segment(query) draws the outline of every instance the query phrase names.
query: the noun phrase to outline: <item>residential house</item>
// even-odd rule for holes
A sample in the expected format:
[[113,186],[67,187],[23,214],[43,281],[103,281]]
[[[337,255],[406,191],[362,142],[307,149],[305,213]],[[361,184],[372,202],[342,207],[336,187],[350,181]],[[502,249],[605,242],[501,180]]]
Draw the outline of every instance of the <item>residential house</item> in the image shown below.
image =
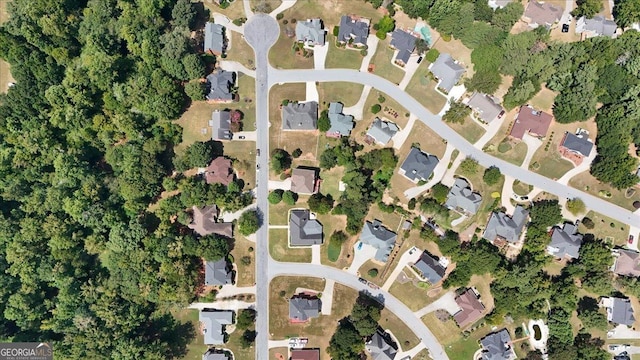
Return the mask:
[[447,93],[456,85],[466,70],[448,54],[442,52],[438,57],[435,62],[429,65],[429,69],[435,78],[439,80],[437,87],[439,88]]
[[311,214],[309,210],[305,209],[298,209],[294,210],[291,210],[289,216],[289,246],[304,246],[319,245],[323,243],[323,225],[316,219],[311,219]]
[[373,247],[377,250],[374,256],[375,261],[386,262],[391,251],[394,248],[397,236],[395,233],[383,226],[379,220],[375,220],[372,222],[366,221],[360,236],[360,240],[362,243]]
[[612,270],[615,274],[623,276],[640,277],[640,253],[632,250],[622,249],[614,249],[613,253],[615,260]]
[[212,131],[212,140],[231,140],[233,136],[230,125],[231,124],[230,115],[230,111],[225,110],[221,111],[215,109],[212,113],[212,118],[209,123],[211,127]]
[[499,8],[503,8],[511,2],[514,0],[488,0],[488,4],[493,10],[497,10]]
[[302,103],[296,102],[290,102],[282,108],[282,130],[313,130],[317,129],[318,107],[318,103],[314,101]]
[[221,286],[231,284],[233,283],[233,273],[228,263],[226,258],[222,258],[215,261],[205,261],[205,286]]
[[467,100],[466,104],[472,109],[479,120],[485,123],[490,123],[495,120],[500,118],[504,115],[505,111],[499,104],[499,100],[489,95],[477,92],[474,92],[472,96]]
[[513,216],[509,216],[503,212],[493,212],[490,217],[489,221],[482,236],[485,239],[493,243],[496,240],[501,239],[511,243],[517,243],[521,237],[524,228],[527,222],[529,212],[521,206],[519,205],[515,207]]
[[444,205],[451,210],[460,211],[466,214],[475,214],[478,210],[482,201],[481,195],[472,191],[468,182],[464,179],[459,177],[455,179],[453,187],[450,190]]
[[302,294],[298,294],[293,296],[289,301],[289,320],[293,323],[303,323],[308,322],[311,318],[315,318],[319,316],[321,309],[321,300],[314,296],[310,296]]
[[206,181],[208,184],[219,183],[225,185],[225,186],[232,182],[234,178],[234,173],[231,160],[226,158],[223,156],[218,156],[211,162],[204,172]]
[[437,157],[433,155],[424,153],[419,149],[412,147],[407,157],[399,169],[399,173],[415,183],[422,181],[427,181],[432,175],[439,161]]
[[219,69],[213,72],[206,77],[207,89],[206,99],[210,102],[215,103],[228,103],[233,102],[236,98],[235,89],[236,73]]
[[373,122],[366,134],[368,138],[377,143],[383,146],[387,144],[391,139],[399,130],[398,126],[394,123],[389,121],[384,121],[376,117]]
[[296,38],[298,42],[303,42],[308,45],[313,46],[325,46],[325,41],[326,31],[324,28],[323,23],[321,19],[308,19],[305,21],[297,21],[295,31]]
[[535,137],[539,137],[540,138],[545,137],[554,116],[545,112],[536,110],[532,107],[528,105],[521,107],[516,117],[515,123],[514,123],[510,133],[510,136],[521,140],[526,132]]
[[600,302],[600,306],[605,307],[607,314],[607,320],[614,324],[622,324],[628,326],[632,326],[635,321],[634,312],[630,300],[628,299],[613,297],[603,297]]
[[441,281],[444,276],[446,271],[446,267],[438,259],[433,257],[432,255],[425,251],[422,254],[418,260],[413,264],[413,268],[416,269],[419,274],[431,284],[436,284]]
[[460,328],[463,329],[479,320],[483,315],[485,308],[481,301],[479,299],[479,295],[473,288],[469,288],[455,298],[455,303],[459,306],[460,310],[452,316]]
[[230,325],[233,324],[234,312],[228,310],[220,311],[213,309],[204,309],[199,311],[199,320],[201,329],[204,336],[204,345],[221,345],[225,343],[226,337],[225,329],[226,325]]
[[343,136],[349,136],[354,126],[354,118],[350,115],[346,115],[342,113],[343,109],[343,104],[338,102],[331,102],[329,106],[328,113],[328,117],[330,121],[331,127],[326,133],[327,137],[339,138]]
[[353,45],[362,46],[366,45],[369,32],[369,20],[352,15],[343,15],[341,19],[339,28],[337,41],[340,43],[347,43],[351,42]]
[[626,351],[624,351],[618,354],[613,357],[613,360],[632,360],[628,352]]
[[386,332],[384,332],[379,328],[371,337],[369,341],[366,342],[365,347],[370,354],[373,360],[394,360],[397,353],[397,346]]
[[398,52],[394,60],[397,64],[401,66],[405,66],[408,62],[410,57],[414,51],[419,37],[412,32],[403,30],[397,27],[392,34],[392,38],[390,42],[390,46]]
[[539,2],[535,0],[530,0],[526,8],[522,19],[532,28],[536,28],[539,26],[543,26],[550,28],[560,20],[563,14],[564,10],[556,1],[543,2]]
[[202,360],[232,360],[229,356],[220,350],[213,348],[209,348],[203,355]]
[[226,49],[225,31],[225,27],[219,24],[216,24],[211,22],[207,22],[205,26],[204,48],[204,52],[212,54],[218,56],[222,55]]
[[593,148],[593,143],[589,140],[587,131],[579,129],[576,135],[568,132],[565,132],[564,136],[559,145],[558,150],[563,157],[573,162],[577,166],[581,164],[584,158],[589,156]]
[[579,250],[582,243],[583,235],[577,232],[578,226],[572,223],[565,223],[562,228],[554,227],[552,231],[551,241],[547,248],[547,252],[554,257],[564,259],[564,258],[573,259],[577,259],[579,256]]
[[300,349],[298,350],[291,350],[290,353],[290,360],[320,360],[320,350],[318,349]]
[[481,360],[510,360],[516,358],[515,353],[511,345],[511,338],[506,328],[499,331],[488,335],[481,339],[482,350],[481,354],[482,356]]
[[291,191],[299,194],[303,194],[307,195],[316,193],[319,189],[318,169],[312,168],[305,168],[300,167],[293,169],[291,179]]
[[587,38],[598,36],[605,36],[613,38],[617,36],[617,29],[618,27],[615,21],[606,19],[602,15],[597,15],[590,19],[585,18],[584,16],[578,19],[576,23],[576,33],[581,33]]
[[216,205],[213,205],[200,208],[196,206],[192,206],[193,216],[192,222],[187,226],[195,231],[198,235],[203,236],[214,234],[220,235],[229,238],[233,238],[233,223],[217,222],[219,211]]

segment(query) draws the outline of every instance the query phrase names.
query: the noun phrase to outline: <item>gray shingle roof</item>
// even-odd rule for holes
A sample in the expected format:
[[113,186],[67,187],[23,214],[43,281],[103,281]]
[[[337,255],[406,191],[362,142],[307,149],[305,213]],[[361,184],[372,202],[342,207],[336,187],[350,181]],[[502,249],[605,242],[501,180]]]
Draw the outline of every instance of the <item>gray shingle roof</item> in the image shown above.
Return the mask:
[[356,17],[348,15],[345,15],[341,17],[338,35],[338,41],[344,42],[348,42],[352,37],[354,43],[359,44],[366,44],[369,33],[369,23],[362,21]]
[[205,285],[210,286],[217,286],[231,284],[232,282],[232,273],[230,270],[226,259],[224,258],[215,261],[205,261]]
[[551,242],[546,249],[554,256],[560,258],[569,257],[576,260],[579,256],[579,250],[583,239],[583,235],[577,232],[577,225],[570,223],[565,223],[562,229],[558,228],[554,228],[551,238]]
[[379,220],[374,220],[373,222],[367,221],[364,226],[359,240],[377,249],[376,253],[374,257],[377,261],[386,262],[391,251],[395,245],[397,235],[383,226]]
[[204,52],[211,52],[215,54],[222,54],[224,51],[224,39],[225,27],[221,25],[210,22],[207,22],[205,26]]
[[317,129],[318,107],[318,103],[314,101],[302,103],[291,102],[284,106],[283,105],[282,114],[283,118],[282,127],[285,130],[313,130]]
[[442,279],[445,274],[446,270],[435,258],[425,251],[420,257],[417,262],[413,265],[422,275],[425,278],[432,284],[438,283]]
[[507,242],[516,243],[519,239],[523,229],[526,224],[529,212],[521,206],[517,205],[512,216],[508,216],[503,212],[493,212],[483,234],[483,238],[487,240],[492,241],[499,237],[504,238]]
[[383,121],[376,117],[373,122],[367,133],[367,135],[374,139],[379,143],[385,146],[391,139],[399,130],[398,126],[394,122]]
[[406,64],[408,61],[410,56],[413,52],[415,48],[418,37],[412,34],[401,29],[395,29],[392,35],[392,39],[390,43],[391,46],[399,51],[399,52],[395,60],[399,60]]
[[472,191],[468,182],[462,178],[456,178],[455,182],[448,195],[445,205],[446,206],[451,209],[461,209],[468,213],[475,214],[478,210],[482,201],[481,195]]
[[577,20],[576,31],[579,32],[588,31],[600,36],[605,36],[612,37],[615,33],[617,29],[617,24],[612,20],[606,20],[602,15],[598,15],[591,19],[586,19],[584,16]]
[[482,360],[509,360],[513,358],[513,350],[509,344],[511,340],[508,330],[504,329],[498,332],[490,334],[480,340],[483,348],[482,355]]
[[448,92],[456,85],[466,70],[454,61],[454,59],[448,54],[442,53],[429,68],[431,72],[436,78],[440,80],[438,87]]
[[397,353],[396,344],[389,344],[392,342],[389,338],[389,335],[385,333],[379,329],[373,335],[370,340],[366,344],[366,349],[370,354],[373,360],[393,360]]
[[221,311],[204,309],[199,312],[199,321],[203,324],[204,345],[219,345],[224,344],[225,331],[225,326],[233,323],[233,311]]
[[318,317],[320,312],[321,306],[321,301],[317,297],[295,296],[290,299],[289,304],[289,319],[295,321],[299,321],[303,322],[309,320],[309,319]]
[[221,352],[217,352],[221,350],[219,350],[210,348],[203,355],[202,359],[205,360],[230,360],[230,358],[225,354]]
[[343,104],[336,102],[331,102],[329,108],[328,115],[331,125],[330,129],[326,132],[334,134],[338,134],[342,136],[349,136],[354,126],[353,120],[354,120],[353,116],[349,115],[345,115],[342,113],[343,109]]
[[580,135],[576,135],[572,133],[567,132],[565,136],[561,145],[573,152],[578,153],[586,157],[588,157],[593,147],[593,143],[588,140],[588,136],[582,134]]
[[432,174],[439,161],[437,157],[433,155],[423,153],[423,152],[416,148],[411,148],[410,152],[400,168],[404,173],[403,175],[413,181],[420,180],[427,180]]
[[632,326],[635,321],[635,318],[633,314],[633,309],[629,299],[617,298],[611,298],[612,302],[612,306],[611,309],[608,309],[608,320],[614,323],[619,324],[623,324],[628,326]]
[[323,243],[323,228],[321,223],[314,219],[313,220],[309,219],[310,215],[310,211],[305,209],[301,209],[297,210],[291,210],[290,213],[289,225],[290,241],[290,246],[309,246]]
[[297,41],[309,42],[313,44],[321,45],[321,46],[325,44],[325,37],[326,31],[323,27],[322,20],[320,19],[309,19],[305,21],[297,21],[296,26],[295,32]]
[[476,92],[473,93],[467,104],[470,107],[477,113],[481,120],[487,123],[490,123],[494,120],[501,114],[505,111],[499,104],[497,100],[488,95]]
[[236,77],[235,73],[223,70],[217,70],[206,77],[207,82],[208,92],[206,96],[207,100],[218,101],[230,101],[234,99],[234,95],[232,91],[234,86]]
[[230,129],[230,111],[223,110],[223,111],[216,110],[212,112],[212,118],[210,123],[212,130],[212,140],[230,140],[233,135]]

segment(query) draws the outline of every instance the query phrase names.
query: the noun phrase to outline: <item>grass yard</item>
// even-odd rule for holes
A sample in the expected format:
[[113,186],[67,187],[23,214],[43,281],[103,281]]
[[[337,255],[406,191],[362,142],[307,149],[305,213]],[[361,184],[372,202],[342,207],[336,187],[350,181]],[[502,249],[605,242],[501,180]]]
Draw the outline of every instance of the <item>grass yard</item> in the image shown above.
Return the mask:
[[286,358],[287,355],[289,350],[287,347],[280,347],[276,348],[270,348],[269,351],[269,360],[278,360],[281,358],[277,355],[281,355]]
[[320,170],[320,177],[322,180],[320,188],[320,192],[323,194],[330,194],[334,200],[338,200],[342,193],[339,189],[339,183],[343,176],[345,171],[344,167],[339,167],[337,166],[329,170],[323,169]]
[[[590,210],[585,216],[593,221],[596,226],[592,229],[587,229],[582,222],[579,225],[579,232],[584,234],[589,233],[593,234],[597,238],[605,240],[609,240],[613,239],[615,245],[622,246],[627,243],[629,231],[629,226],[621,223],[599,213]],[[614,226],[610,227],[612,223]]]
[[428,350],[424,349],[418,353],[413,357],[412,356],[412,360],[430,360],[432,359],[430,355],[429,354]]
[[[331,266],[340,269],[348,268],[351,264],[354,253],[354,244],[359,240],[359,235],[350,236],[338,249],[337,244],[330,244],[329,237],[331,236],[332,230],[330,230],[326,227],[324,227],[324,242],[325,242],[321,249],[321,264]],[[318,217],[324,226],[330,224],[332,229],[336,229],[336,225],[332,222],[339,222],[340,229],[344,230],[346,226],[346,216],[326,215],[322,215]],[[321,220],[325,217],[331,217],[330,221]],[[337,252],[338,256],[337,261],[332,260]],[[330,258],[330,251],[332,255]]]
[[245,189],[255,188],[256,166],[255,148],[256,146],[254,141],[231,141],[224,143],[224,153],[226,156],[235,160],[233,165],[238,177],[245,181]]
[[520,141],[512,140],[506,137],[498,144],[497,148],[493,145],[489,145],[485,147],[485,151],[495,156],[513,164],[519,166],[523,163],[527,153],[527,146],[524,142]]
[[[235,359],[255,359],[255,349],[253,345],[247,348],[243,348],[241,344],[240,340],[243,334],[244,330],[237,330],[230,334],[229,335],[229,341],[223,347],[230,350],[233,354]],[[255,326],[251,326],[250,330],[255,330]]]
[[[401,129],[405,127],[409,118],[407,110],[399,104],[392,98],[384,93],[372,89],[364,105],[363,120],[374,119],[375,117],[386,118],[396,123]],[[383,110],[376,114],[371,113],[371,107],[375,104],[380,104]],[[366,123],[370,125],[370,122]]]
[[[396,297],[413,311],[416,311],[426,306],[437,299],[436,298],[427,296],[428,288],[425,288],[417,286],[417,280],[411,271],[406,268],[403,271],[408,281],[402,283],[397,280],[393,283],[389,290],[390,293]],[[401,273],[398,278],[403,276]]]
[[203,0],[204,6],[211,10],[211,14],[217,12],[226,15],[229,19],[233,20],[241,17],[245,17],[244,9],[242,1],[235,1],[231,3],[226,9],[223,9],[214,2],[214,0]]
[[[243,236],[236,232],[234,248],[231,253],[234,259],[237,270],[236,285],[242,287],[255,285],[255,252],[249,249],[255,247],[255,243],[248,240]],[[248,265],[244,265],[241,260],[245,256],[251,257],[251,263]]]
[[254,67],[254,60],[255,56],[253,50],[250,46],[244,39],[241,34],[233,31],[227,31],[227,36],[231,35],[231,48],[227,52],[227,57],[222,60],[231,61],[236,61],[251,69]]
[[513,191],[517,194],[523,196],[528,194],[533,190],[533,186],[530,185],[525,183],[518,180],[515,180],[513,186]]
[[346,48],[340,48],[335,45],[336,37],[331,34],[327,34],[327,42],[326,46],[330,46],[326,57],[325,64],[325,68],[337,68],[356,69],[360,69],[364,57],[359,50]]
[[[262,10],[265,11],[270,12],[274,10],[279,7],[282,3],[282,0],[250,0],[250,3],[252,11]],[[261,9],[257,9],[258,6],[265,7]]]
[[[446,123],[446,124],[472,144],[478,141],[484,134],[485,130],[472,119],[468,116],[462,124],[458,123]],[[451,158],[454,159],[454,157]]]
[[612,203],[620,206],[629,210],[634,210],[633,205],[633,201],[640,201],[640,191],[636,188],[633,189],[634,193],[631,197],[626,197],[626,189],[620,190],[613,187],[608,184],[602,183],[594,177],[587,171],[586,171],[575,176],[569,181],[569,185],[580,190],[602,198]]
[[379,324],[382,328],[391,331],[399,343],[398,345],[405,351],[410,349],[419,344],[420,340],[410,328],[400,319],[386,308],[381,311],[381,317]]
[[399,84],[405,74],[405,72],[393,63],[394,50],[388,47],[392,37],[387,37],[387,39],[380,41],[378,45],[375,53],[371,60],[370,64],[375,65],[374,74],[378,75],[386,79],[395,84]]
[[269,52],[269,61],[272,66],[279,69],[312,69],[314,66],[314,62],[313,57],[306,58],[295,53],[292,48],[295,42],[295,38],[289,38],[286,34],[295,31],[295,24],[289,23],[285,25],[281,19],[280,24],[280,35],[276,43],[271,48]]
[[320,82],[317,87],[320,99],[325,109],[328,108],[330,102],[341,102],[346,107],[354,106],[358,101],[363,91],[364,86],[360,84],[347,82]]
[[311,248],[288,248],[288,238],[287,229],[269,229],[269,250],[271,255],[276,261],[297,262],[311,262]]
[[187,351],[185,356],[180,359],[185,360],[201,360],[204,353],[209,347],[203,343],[204,339],[202,334],[199,333],[199,311],[196,309],[180,309],[172,311],[174,318],[183,323],[190,323],[192,326],[189,331],[193,336],[190,343],[186,345]]
[[557,94],[553,91],[548,89],[543,85],[541,89],[529,102],[529,104],[538,110],[540,110],[551,113],[555,97]]
[[473,65],[471,58],[471,49],[467,48],[461,41],[453,38],[449,41],[444,41],[435,29],[430,28],[431,30],[432,38],[434,42],[432,48],[436,49],[441,53],[448,53],[464,67],[466,68],[465,77],[470,78],[474,75]]
[[435,90],[437,83],[436,81],[432,79],[428,68],[428,62],[425,60],[418,68],[414,74],[405,91],[418,101],[428,110],[432,113],[435,114],[439,113],[446,103],[447,99]]

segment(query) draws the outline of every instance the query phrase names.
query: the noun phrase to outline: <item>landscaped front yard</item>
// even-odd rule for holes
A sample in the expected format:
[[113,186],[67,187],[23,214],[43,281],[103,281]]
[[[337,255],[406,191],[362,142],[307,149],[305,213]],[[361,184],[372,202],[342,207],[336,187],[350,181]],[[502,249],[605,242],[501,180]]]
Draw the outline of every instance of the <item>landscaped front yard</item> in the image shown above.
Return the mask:
[[311,262],[311,248],[290,248],[288,245],[288,229],[269,229],[269,250],[270,254],[276,261],[291,262]]
[[379,41],[376,51],[369,64],[375,66],[373,73],[386,79],[395,84],[399,84],[406,73],[391,62],[393,61],[394,50],[389,47],[391,37],[388,36],[387,39]]
[[604,215],[590,210],[585,216],[593,221],[595,225],[593,229],[589,229],[584,226],[584,222],[579,223],[579,232],[585,234],[589,233],[594,235],[596,238],[608,241],[614,245],[619,246],[623,246],[627,244],[629,232],[629,225],[623,224]]
[[633,206],[633,201],[640,201],[640,189],[636,188],[631,188],[632,195],[628,196],[626,189],[620,190],[613,187],[608,184],[602,183],[590,174],[588,170],[573,177],[569,182],[570,186],[606,200],[629,210],[635,210]]
[[[363,91],[364,86],[360,84],[348,82],[320,82],[317,86],[320,100],[324,107],[328,108],[330,102],[341,102],[346,107],[354,106],[358,102]],[[347,112],[346,115],[350,115]]]
[[428,110],[432,113],[435,114],[439,113],[446,103],[447,99],[441,94],[435,90],[437,83],[431,76],[428,67],[428,63],[425,59],[419,66],[408,85],[405,91],[419,102]]
[[389,292],[396,297],[406,305],[413,311],[419,310],[437,299],[428,295],[428,290],[431,286],[427,283],[421,282],[417,279],[409,269],[405,268],[403,271],[404,275],[401,273],[391,286]]
[[340,48],[336,46],[336,37],[331,34],[327,34],[327,46],[329,46],[328,52],[326,57],[325,66],[327,68],[360,69],[364,57],[360,50],[347,48]]
[[453,123],[447,122],[446,124],[472,144],[478,141],[484,134],[485,130],[472,119],[468,116],[463,123]]

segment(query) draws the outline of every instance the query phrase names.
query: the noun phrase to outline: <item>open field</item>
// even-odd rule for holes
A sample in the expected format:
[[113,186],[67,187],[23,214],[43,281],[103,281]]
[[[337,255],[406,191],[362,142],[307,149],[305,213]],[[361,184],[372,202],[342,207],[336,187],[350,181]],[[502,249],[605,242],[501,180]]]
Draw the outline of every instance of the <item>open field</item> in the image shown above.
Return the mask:
[[[579,225],[579,232],[586,234],[591,233],[597,238],[605,240],[609,240],[613,239],[615,245],[622,246],[626,244],[627,242],[629,231],[629,226],[621,223],[599,213],[592,211],[590,211],[584,216],[594,221],[595,227],[592,229],[587,229],[582,222]],[[611,226],[612,223],[615,226]]]
[[346,107],[355,105],[358,101],[363,91],[364,86],[360,84],[345,82],[320,82],[317,86],[320,100],[323,105],[323,109],[328,107],[330,102],[341,102]]
[[254,60],[255,56],[253,50],[250,46],[244,39],[241,34],[228,30],[227,33],[227,37],[231,36],[231,48],[227,52],[225,60],[230,61],[236,61],[251,69],[254,67]]
[[462,124],[458,123],[446,123],[446,124],[472,144],[478,141],[486,131],[472,119],[468,116]]
[[605,183],[602,183],[590,174],[588,170],[575,176],[569,181],[569,185],[577,189],[602,198],[606,200],[629,210],[635,210],[633,206],[633,201],[640,201],[640,189],[636,188],[633,189],[633,195],[628,197],[626,195],[626,189],[619,190]]
[[370,62],[371,65],[375,65],[375,69],[373,73],[382,77],[383,77],[393,83],[398,84],[404,76],[405,72],[392,63],[393,60],[394,50],[389,47],[389,45],[392,37],[388,36],[386,40],[381,40],[378,44],[376,51]]
[[[255,247],[256,244],[246,239],[236,231],[235,242],[233,250],[231,251],[237,270],[236,285],[242,287],[255,285],[255,252],[249,249]],[[248,256],[252,262],[248,265],[244,265],[241,260],[244,256]]]
[[419,66],[408,85],[406,89],[406,92],[422,104],[426,109],[435,114],[439,113],[446,103],[447,99],[441,94],[434,89],[437,83],[431,76],[428,67],[428,63],[425,59]]
[[288,248],[288,238],[287,229],[269,229],[269,251],[274,260],[278,261],[297,262],[311,262],[311,248]]

